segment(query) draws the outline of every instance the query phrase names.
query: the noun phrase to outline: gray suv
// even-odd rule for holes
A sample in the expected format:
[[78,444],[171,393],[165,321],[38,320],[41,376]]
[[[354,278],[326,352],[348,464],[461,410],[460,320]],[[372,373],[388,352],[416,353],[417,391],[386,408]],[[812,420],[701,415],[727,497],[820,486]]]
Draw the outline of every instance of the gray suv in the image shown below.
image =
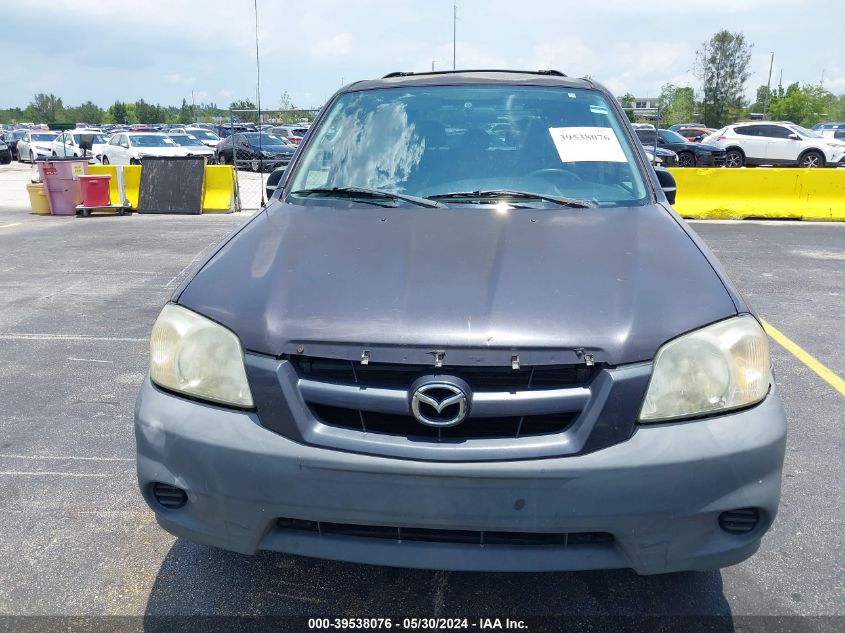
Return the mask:
[[330,98],[284,175],[269,204],[221,244],[176,291],[152,328],[149,374],[136,404],[137,467],[141,491],[164,529],[183,538],[247,554],[262,550],[393,566],[490,571],[631,568],[642,574],[719,568],[753,555],[777,513],[786,430],[784,413],[772,379],[767,338],[758,320],[702,242],[669,206],[674,184],[668,172],[655,173],[617,101],[603,86],[556,72],[480,71],[392,75],[349,85]]

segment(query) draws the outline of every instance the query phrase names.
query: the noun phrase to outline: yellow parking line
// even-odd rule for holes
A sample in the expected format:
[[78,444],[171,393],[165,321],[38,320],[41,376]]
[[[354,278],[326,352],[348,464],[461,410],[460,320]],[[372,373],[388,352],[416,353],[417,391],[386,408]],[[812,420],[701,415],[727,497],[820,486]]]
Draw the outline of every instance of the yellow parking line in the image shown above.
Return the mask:
[[7,228],[19,225],[22,223],[18,222],[17,223],[13,223],[4,225],[0,225],[0,229],[5,228]]
[[761,321],[768,335],[812,370],[841,394],[845,397],[845,381],[802,348],[766,321],[761,319]]

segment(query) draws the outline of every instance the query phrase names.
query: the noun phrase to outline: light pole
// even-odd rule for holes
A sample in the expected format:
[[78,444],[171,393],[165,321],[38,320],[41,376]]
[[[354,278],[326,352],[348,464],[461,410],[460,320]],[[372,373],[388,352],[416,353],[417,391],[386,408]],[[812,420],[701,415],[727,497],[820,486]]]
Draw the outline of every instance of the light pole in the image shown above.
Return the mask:
[[768,75],[766,97],[766,101],[764,105],[764,118],[768,111],[769,104],[771,99],[771,77],[773,65],[774,53],[775,52],[771,52],[770,66]]
[[453,70],[456,70],[456,33],[457,11],[457,1],[453,5]]

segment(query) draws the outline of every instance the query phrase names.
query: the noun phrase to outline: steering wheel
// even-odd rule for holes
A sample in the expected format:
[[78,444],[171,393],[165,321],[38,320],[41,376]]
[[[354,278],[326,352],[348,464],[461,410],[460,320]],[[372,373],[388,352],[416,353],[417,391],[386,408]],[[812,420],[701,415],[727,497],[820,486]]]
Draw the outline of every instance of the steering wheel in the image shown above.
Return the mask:
[[574,172],[570,170],[562,168],[556,168],[544,168],[533,171],[528,174],[528,177],[546,178],[548,176],[562,174],[579,181],[583,181],[583,179]]

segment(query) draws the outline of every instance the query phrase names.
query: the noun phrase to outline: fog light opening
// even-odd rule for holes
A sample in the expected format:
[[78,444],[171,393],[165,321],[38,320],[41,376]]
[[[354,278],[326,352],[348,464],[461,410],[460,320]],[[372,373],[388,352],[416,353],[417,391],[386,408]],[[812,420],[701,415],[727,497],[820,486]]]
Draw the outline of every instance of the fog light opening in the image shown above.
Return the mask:
[[740,535],[752,532],[757,526],[760,520],[760,511],[756,508],[742,508],[723,512],[719,516],[719,524],[722,529],[729,534]]
[[159,482],[154,482],[151,487],[152,495],[158,504],[164,508],[169,510],[173,510],[181,508],[188,502],[187,493],[182,489],[175,486]]

